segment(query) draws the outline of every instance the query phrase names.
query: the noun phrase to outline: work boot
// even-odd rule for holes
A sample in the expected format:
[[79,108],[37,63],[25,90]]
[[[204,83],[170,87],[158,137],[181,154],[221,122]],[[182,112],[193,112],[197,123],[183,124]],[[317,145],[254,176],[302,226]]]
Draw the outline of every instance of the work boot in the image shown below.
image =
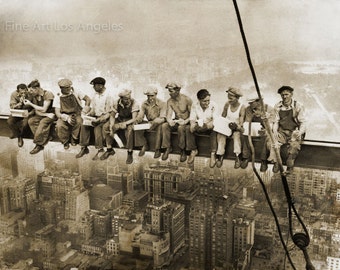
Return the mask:
[[192,150],[187,162],[188,164],[192,164],[194,161],[195,157],[198,153],[198,150],[196,149],[194,150]]
[[22,147],[24,143],[23,139],[20,135],[18,138],[18,147]]
[[38,145],[37,144],[31,152],[30,150],[30,154],[36,154],[45,148],[43,147],[45,146]]
[[65,142],[67,143],[63,143],[65,144],[63,145],[65,150],[68,150],[70,146],[69,143],[70,142]]
[[286,174],[290,174],[293,173],[294,167],[287,167]]
[[234,167],[236,169],[240,168],[241,164],[239,157],[240,156],[236,156]]
[[278,173],[280,169],[279,170],[279,166],[277,162],[275,162],[273,166],[273,170],[272,168],[273,173]]
[[170,152],[172,151],[171,147],[167,148],[166,149],[162,156],[162,160],[167,160]]
[[156,149],[154,154],[154,158],[158,158],[161,156],[161,152],[160,149]]
[[148,150],[148,146],[147,145],[143,145],[143,146],[140,151],[138,155],[139,156],[144,156],[146,151]]
[[185,162],[187,158],[187,156],[185,150],[181,150],[180,158],[180,162]]
[[92,159],[93,160],[98,160],[100,158],[99,155],[104,152],[104,149],[102,148],[100,148]]
[[[106,152],[102,155],[101,154],[100,160],[105,160],[110,156],[116,155],[115,154],[115,152],[113,148],[108,148]],[[98,152],[97,155],[98,157]]]
[[217,155],[216,167],[221,168],[223,164],[224,155]]
[[260,172],[264,172],[267,171],[268,167],[267,161],[265,160],[263,160],[261,161]]
[[248,165],[248,161],[249,162],[248,158],[246,158],[242,160],[240,166],[242,169],[246,169]]
[[127,157],[126,164],[131,164],[133,161],[133,151],[128,151],[127,153]]
[[210,168],[214,168],[216,164],[216,160],[217,162],[216,157],[216,156],[215,152],[212,152],[211,155],[209,167],[210,165]]
[[76,156],[76,158],[80,158],[86,154],[90,153],[89,152],[89,149],[85,146],[83,146],[83,148],[82,146],[80,151]]
[[71,140],[71,145],[74,146],[78,145],[77,144],[77,139],[74,139],[71,135],[71,139],[70,142]]

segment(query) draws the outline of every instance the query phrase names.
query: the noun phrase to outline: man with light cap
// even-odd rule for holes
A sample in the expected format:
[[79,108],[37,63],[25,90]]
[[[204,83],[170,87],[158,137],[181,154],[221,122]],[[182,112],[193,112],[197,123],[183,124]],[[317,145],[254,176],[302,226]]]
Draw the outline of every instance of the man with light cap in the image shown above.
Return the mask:
[[[294,89],[289,86],[282,86],[277,91],[281,96],[282,100],[275,105],[274,108],[275,115],[273,129],[274,136],[280,146],[283,144],[288,144],[288,154],[286,162],[287,168],[287,173],[292,172],[294,165],[296,159],[301,148],[301,144],[304,138],[306,130],[306,124],[305,109],[303,104],[293,99],[293,95]],[[274,164],[273,171],[278,173],[279,169],[275,155],[273,158]]]
[[[241,91],[237,88],[231,87],[226,91],[228,95],[228,100],[225,104],[222,113],[222,117],[226,118],[228,122],[230,122],[229,126],[232,131],[233,145],[233,150],[236,156],[234,168],[236,169],[240,167],[240,158],[239,156],[241,152],[241,134],[244,130],[243,125],[245,114],[245,107],[239,101],[239,99],[242,95]],[[222,166],[225,152],[226,142],[227,136],[218,132],[217,137],[217,153],[216,151],[217,159],[216,165],[219,169]]]
[[104,131],[106,140],[107,150],[100,158],[102,160],[106,159],[110,156],[115,154],[113,147],[113,138],[116,133],[121,136],[124,135],[126,140],[127,156],[126,164],[132,164],[133,160],[134,134],[133,125],[135,123],[139,109],[139,105],[131,96],[131,90],[127,89],[123,89],[118,93],[119,99],[113,103],[113,110],[111,111],[109,120],[104,126]]
[[93,86],[95,93],[91,99],[91,108],[87,115],[96,118],[92,123],[93,127],[84,125],[81,126],[80,135],[80,142],[81,148],[80,152],[76,156],[76,158],[80,158],[84,155],[89,153],[88,147],[90,143],[90,136],[92,127],[94,131],[95,143],[95,148],[98,150],[96,154],[92,159],[97,160],[100,154],[104,152],[104,136],[103,127],[106,122],[108,122],[111,113],[113,109],[113,95],[106,89],[105,84],[106,82],[104,78],[100,77],[96,77],[89,83]]
[[[72,86],[72,82],[68,79],[62,79],[57,82],[62,93],[58,93],[58,98],[56,98],[54,105],[55,109],[55,113],[58,118],[56,129],[59,139],[64,146],[65,150],[69,149],[70,142],[74,147],[79,139],[79,135],[82,122],[81,114],[82,110],[86,115],[90,110],[90,103],[91,101],[89,97],[80,91],[75,91]],[[81,101],[84,100],[85,104],[84,109],[81,102]]]
[[[166,103],[156,97],[158,92],[157,88],[153,87],[149,87],[144,93],[148,98],[142,104],[136,120],[137,124],[143,122],[144,117],[151,125],[150,130],[155,131],[156,135],[155,144],[155,151],[154,158],[159,158],[161,155],[162,131],[162,125],[165,121],[166,115]],[[143,146],[140,152],[139,151],[139,156],[143,156],[148,149],[148,145],[145,137],[143,136],[142,144]],[[136,135],[139,134],[137,130]]]
[[[268,118],[270,125],[273,121],[273,108],[267,104],[264,104],[264,113],[263,113],[260,99],[258,97],[248,98],[248,105],[245,110],[245,119],[244,123],[252,124],[250,123],[260,123],[261,129],[256,136],[259,136],[261,151],[260,155],[261,163],[260,171],[265,172],[268,167],[267,160],[271,147],[270,141],[267,137],[267,134],[265,129],[264,122],[265,118]],[[243,135],[241,136],[242,146],[242,155],[241,168],[245,169],[247,167],[248,163],[251,158],[251,152],[250,145],[248,137],[248,133],[249,131],[247,127]]]
[[190,113],[192,104],[192,100],[187,96],[180,93],[181,88],[182,87],[175,83],[168,83],[165,88],[168,89],[170,97],[167,102],[167,113],[166,120],[168,121],[162,124],[162,134],[163,132],[162,148],[166,149],[162,156],[162,160],[166,160],[169,154],[172,150],[171,143],[171,131],[178,131],[178,145],[180,149],[180,162],[186,161],[187,157],[186,131],[186,127],[190,122]]
[[30,151],[30,154],[36,154],[43,150],[45,145],[47,144],[50,137],[50,129],[52,124],[56,118],[54,112],[53,104],[54,96],[52,92],[47,90],[41,89],[39,80],[34,80],[28,85],[29,93],[33,96],[32,101],[25,99],[24,104],[33,108],[34,112],[34,116],[30,117],[28,121],[29,126],[31,130],[34,135],[34,139],[33,141],[36,145],[32,151]]

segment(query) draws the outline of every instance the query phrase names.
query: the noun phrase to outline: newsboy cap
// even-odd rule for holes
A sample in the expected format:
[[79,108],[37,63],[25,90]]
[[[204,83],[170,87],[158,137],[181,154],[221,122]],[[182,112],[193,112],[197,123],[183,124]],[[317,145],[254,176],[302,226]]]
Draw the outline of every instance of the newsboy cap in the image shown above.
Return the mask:
[[151,87],[147,88],[144,92],[144,95],[156,95],[158,92],[157,88],[153,87]]
[[131,94],[132,91],[128,89],[125,89],[121,90],[118,94],[118,96],[122,98],[123,97],[125,97]]
[[173,82],[172,83],[168,83],[165,87],[167,89],[171,89],[180,90],[181,88],[182,87],[178,84]]
[[243,95],[240,90],[240,89],[232,87],[230,87],[230,89],[229,87],[227,91],[226,89],[226,92],[231,94],[237,97],[241,97]]
[[59,88],[60,87],[71,87],[72,85],[72,81],[68,79],[64,78],[66,79],[62,79],[58,81]]
[[104,78],[100,77],[97,77],[95,78],[89,83],[93,85],[98,84],[105,85],[106,81]]
[[283,86],[279,88],[277,92],[279,93],[277,94],[281,94],[282,91],[287,90],[291,92],[295,91],[294,90],[292,87],[288,86]]

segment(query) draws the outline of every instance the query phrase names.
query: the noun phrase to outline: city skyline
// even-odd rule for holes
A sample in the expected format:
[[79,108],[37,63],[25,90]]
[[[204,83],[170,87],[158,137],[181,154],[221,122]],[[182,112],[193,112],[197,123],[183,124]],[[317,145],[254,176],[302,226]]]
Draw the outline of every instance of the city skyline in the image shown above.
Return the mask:
[[[208,158],[197,157],[192,167],[180,162],[178,155],[170,155],[170,161],[165,162],[152,158],[152,153],[147,152],[145,157],[135,159],[134,164],[125,165],[125,149],[116,149],[116,156],[110,158],[106,161],[92,161],[90,155],[80,160],[73,157],[79,149],[77,145],[66,152],[60,143],[50,142],[42,153],[35,156],[29,154],[32,141],[26,140],[23,148],[18,149],[14,140],[1,138],[7,147],[2,147],[0,168],[3,191],[9,189],[8,205],[3,203],[7,200],[4,196],[0,206],[1,214],[0,219],[9,229],[0,228],[3,236],[17,234],[9,220],[24,220],[25,227],[19,230],[19,234],[27,234],[27,245],[31,241],[29,235],[39,235],[39,241],[30,247],[41,249],[44,241],[54,239],[54,234],[64,229],[67,235],[60,233],[60,240],[49,243],[52,249],[46,249],[44,255],[48,259],[43,267],[51,267],[57,263],[54,259],[53,250],[62,244],[70,246],[66,250],[75,261],[75,255],[84,257],[80,269],[86,269],[85,262],[93,266],[94,262],[91,258],[100,258],[104,253],[118,265],[119,250],[133,259],[132,247],[139,247],[139,241],[158,241],[157,235],[164,230],[170,233],[162,238],[165,242],[159,242],[175,250],[156,258],[145,250],[145,255],[155,263],[168,265],[172,269],[180,269],[185,266],[203,269],[212,269],[215,265],[227,269],[236,263],[235,257],[243,258],[238,264],[252,264],[253,269],[261,269],[266,261],[270,261],[272,267],[282,267],[283,250],[277,239],[277,233],[274,222],[257,180],[249,166],[246,170],[233,170],[233,161],[227,160],[221,169],[208,169]],[[337,245],[336,235],[338,230],[337,214],[340,208],[338,195],[340,182],[339,172],[326,170],[296,168],[294,174],[287,179],[298,210],[307,227],[311,237],[310,256],[319,269],[336,262],[337,254],[326,250],[316,251],[318,241],[329,247]],[[282,201],[283,192],[279,175],[273,174],[270,167],[268,172],[261,174],[283,229],[287,224],[287,210]],[[71,235],[78,234],[80,228],[86,229],[91,219],[94,224],[94,232],[88,231],[84,239]],[[304,263],[301,251],[295,249],[292,253],[294,263],[303,267]],[[172,234],[179,229],[185,235],[186,243],[173,239]],[[178,219],[177,227],[166,226],[165,220],[172,220],[176,215]],[[112,215],[112,229],[117,231],[117,236],[111,233],[111,229],[102,226],[108,223]],[[136,234],[133,246],[125,241],[126,237]],[[242,239],[239,246],[232,245],[227,239]],[[209,259],[195,257],[202,248]],[[210,239],[222,239],[222,235],[228,236],[225,242],[217,242]],[[167,184],[168,179],[176,179],[176,186]],[[249,257],[243,257],[243,249],[249,250]],[[35,265],[40,259],[31,253]],[[8,158],[8,153],[12,153],[11,162],[4,162]],[[181,262],[182,253],[189,259]],[[65,205],[58,203],[65,196]],[[192,240],[203,237],[201,243]],[[168,262],[170,254],[177,255]],[[61,239],[68,239],[69,243],[63,243]],[[38,197],[34,198],[35,185]],[[325,234],[330,234],[331,238],[325,238]],[[274,252],[268,246],[276,247]],[[4,257],[9,259],[5,249]],[[11,261],[15,261],[19,258],[13,257]],[[264,242],[269,245],[264,249]],[[12,196],[18,198],[13,202]],[[236,231],[231,235],[233,227]],[[64,205],[65,209],[59,208]]]

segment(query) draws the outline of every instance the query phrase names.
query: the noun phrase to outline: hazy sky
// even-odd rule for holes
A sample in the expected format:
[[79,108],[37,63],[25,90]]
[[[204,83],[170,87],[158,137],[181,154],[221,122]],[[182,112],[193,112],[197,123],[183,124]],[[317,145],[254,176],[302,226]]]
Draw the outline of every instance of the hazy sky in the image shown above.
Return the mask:
[[[36,0],[25,1],[21,0],[1,0],[0,23],[0,57],[15,57],[19,55],[32,55],[39,57],[58,55],[93,55],[97,53],[112,54],[123,54],[127,52],[144,53],[159,51],[171,51],[173,48],[187,50],[194,46],[199,46],[203,48],[211,48],[229,45],[242,46],[241,37],[239,32],[232,0],[161,0],[119,0],[81,1],[60,0],[56,1]],[[288,56],[294,52],[304,53],[307,59],[312,56],[321,59],[340,59],[336,46],[340,41],[340,25],[339,21],[340,1],[336,0],[287,0],[283,1],[275,0],[239,0],[238,3],[250,47],[255,51],[267,48],[277,48],[277,53]],[[115,25],[116,29],[84,30],[84,25],[98,28],[108,24]]]

